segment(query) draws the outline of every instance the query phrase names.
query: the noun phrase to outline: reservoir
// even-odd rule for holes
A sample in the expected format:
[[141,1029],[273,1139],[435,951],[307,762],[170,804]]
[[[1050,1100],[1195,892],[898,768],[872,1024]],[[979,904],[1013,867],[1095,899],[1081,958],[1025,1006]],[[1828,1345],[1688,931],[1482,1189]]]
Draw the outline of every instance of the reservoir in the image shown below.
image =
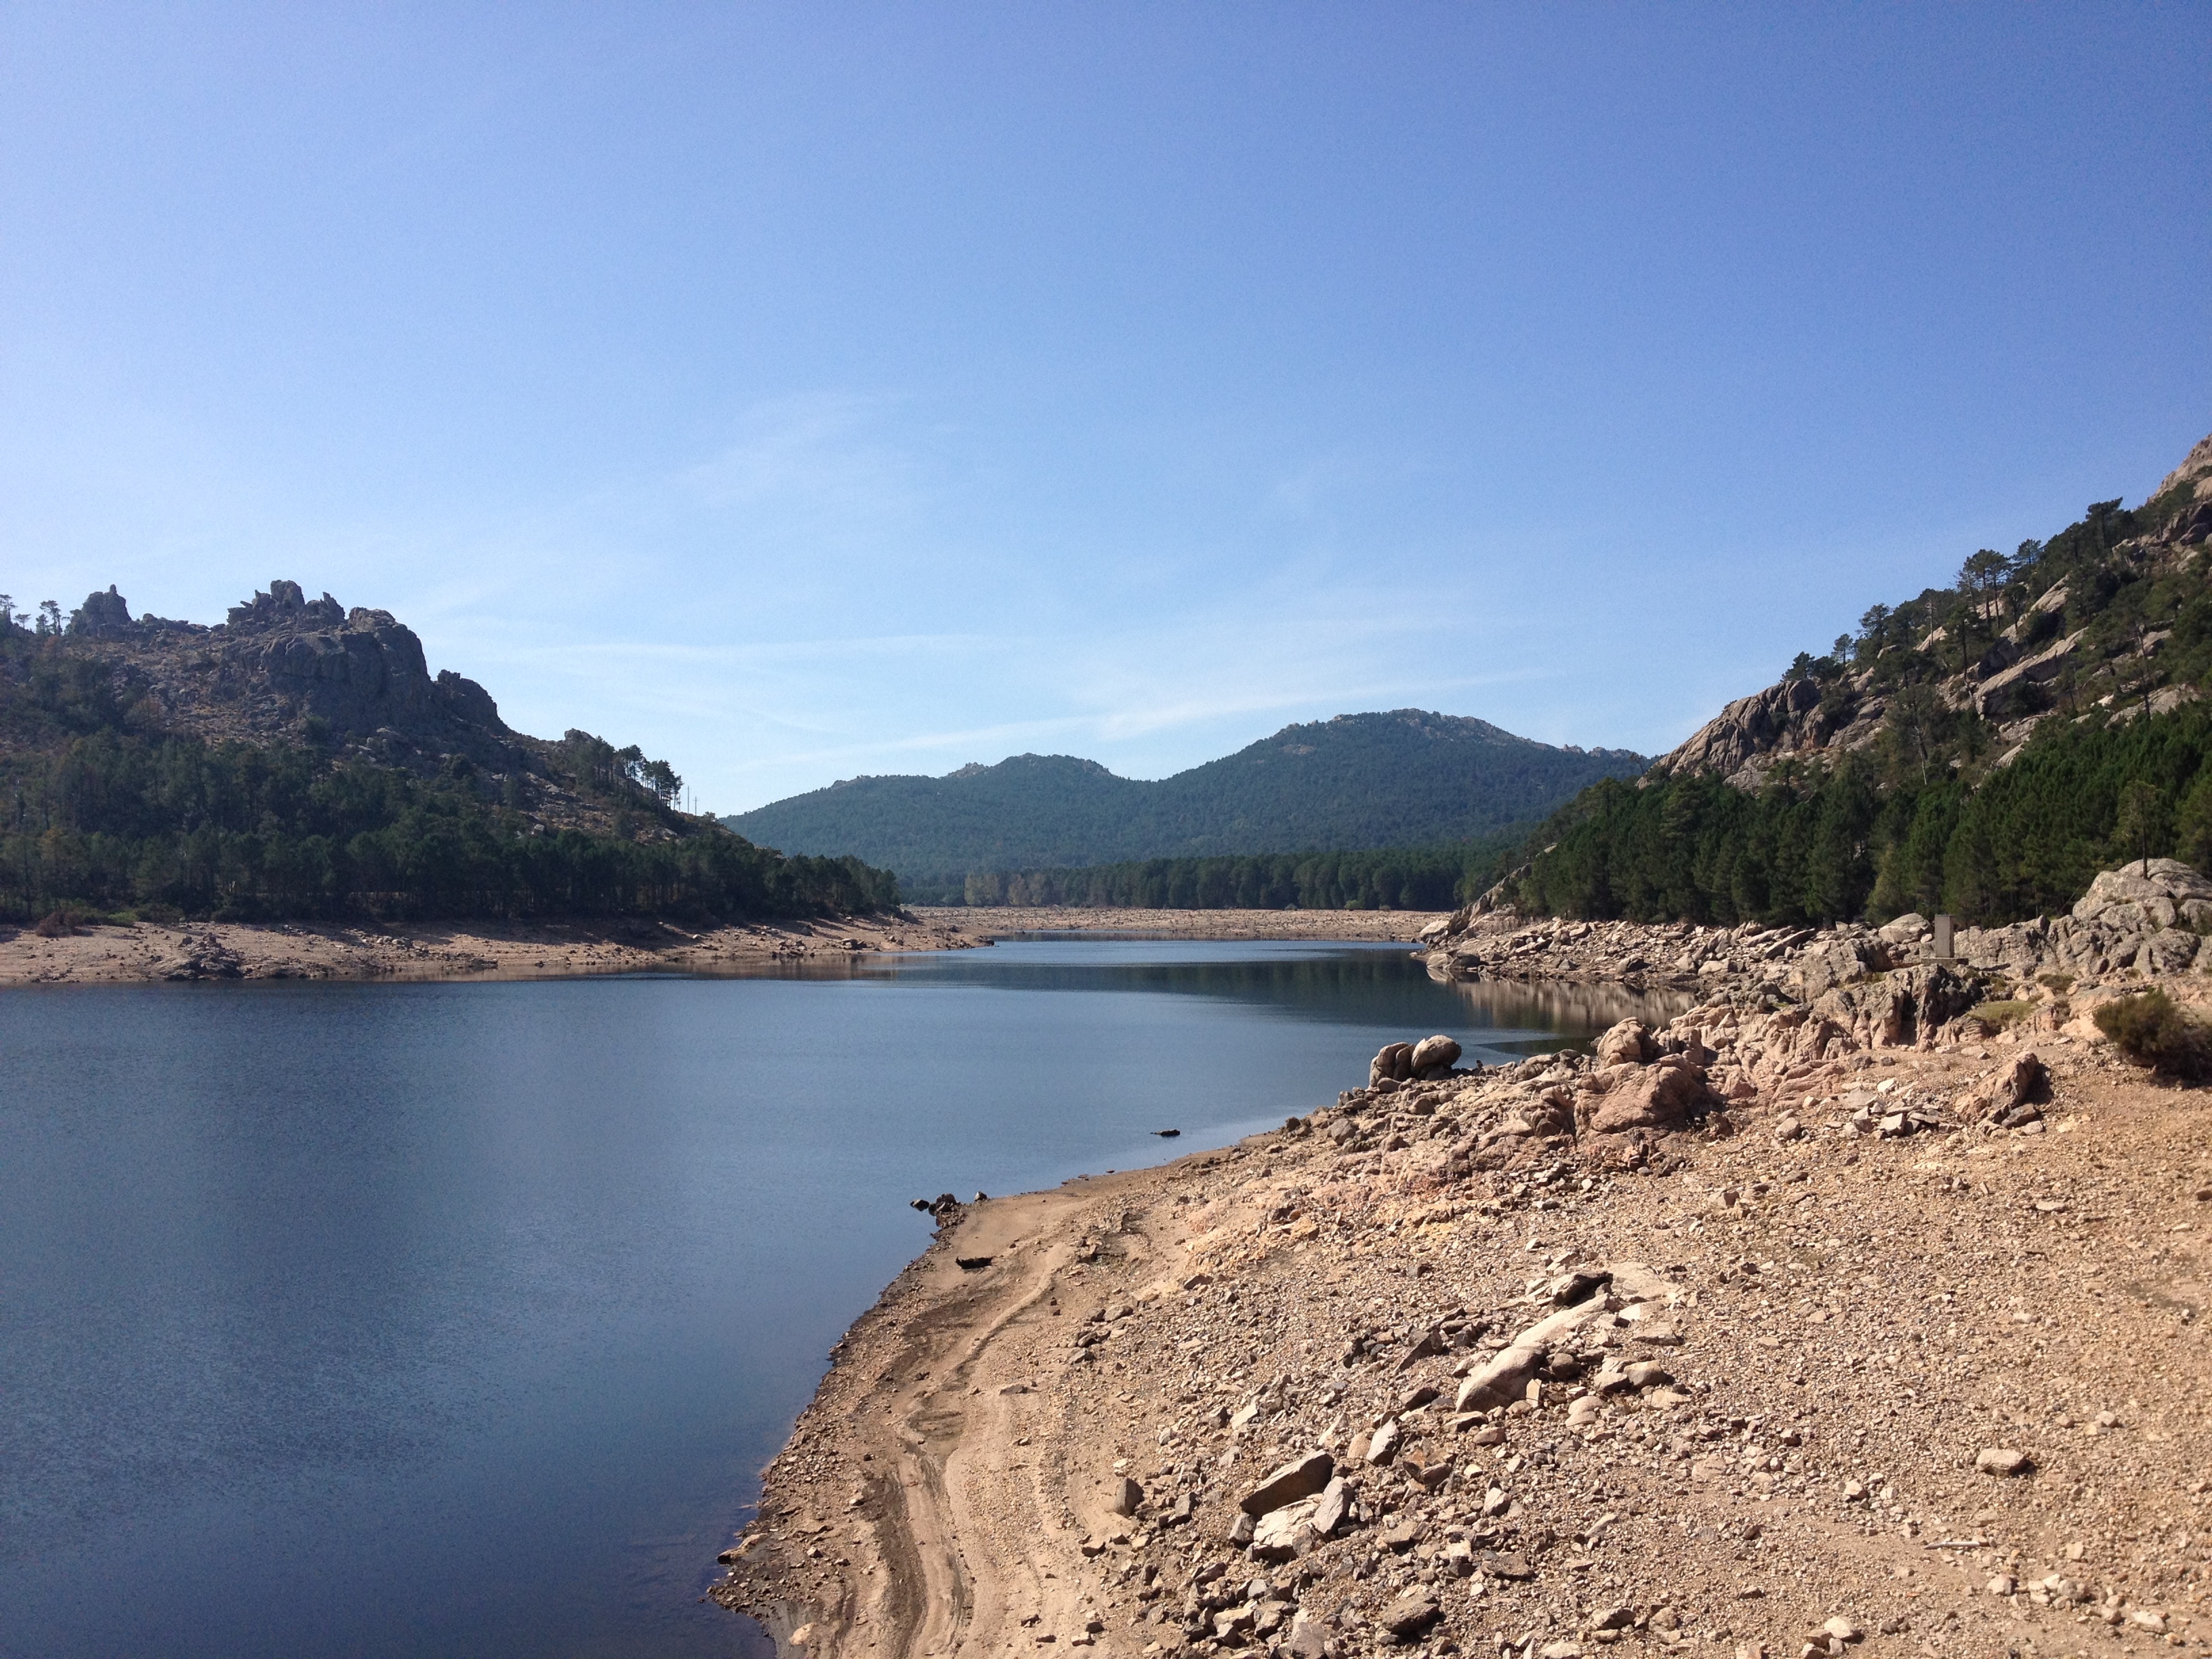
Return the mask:
[[700,1598],[837,1336],[931,1237],[913,1197],[1023,1190],[1197,1152],[1333,1103],[1382,1043],[1446,1031],[1492,1062],[1581,1041],[1642,1005],[1622,994],[1434,983],[1403,946],[1087,939],[1021,940],[940,956],[866,958],[833,973],[434,984],[256,984],[10,990],[0,1009],[0,1652],[10,1656],[696,1656],[756,1651],[752,1627]]

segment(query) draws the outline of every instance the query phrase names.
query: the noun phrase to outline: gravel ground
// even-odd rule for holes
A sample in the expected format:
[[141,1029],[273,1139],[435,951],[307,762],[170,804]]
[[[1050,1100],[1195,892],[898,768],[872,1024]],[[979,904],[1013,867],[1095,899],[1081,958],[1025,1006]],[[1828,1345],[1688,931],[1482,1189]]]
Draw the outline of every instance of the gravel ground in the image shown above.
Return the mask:
[[[2205,1093],[2148,1079],[2096,1042],[2049,1029],[1881,1045],[1748,1009],[1711,1005],[1600,1054],[1347,1091],[1341,1104],[1219,1154],[945,1212],[939,1238],[842,1342],[715,1593],[806,1654],[1000,1654],[1081,1645],[1133,1655],[1221,1650],[1298,1656],[1592,1653],[2094,1655],[2212,1644],[2204,1573],[2212,1543],[2203,1237],[2212,1216]],[[2008,1079],[2048,1070],[2032,1109],[2005,1091]],[[1698,1087],[1680,1113],[1657,1110],[1686,1067]],[[1620,1129],[1624,1100],[1651,1120]]]

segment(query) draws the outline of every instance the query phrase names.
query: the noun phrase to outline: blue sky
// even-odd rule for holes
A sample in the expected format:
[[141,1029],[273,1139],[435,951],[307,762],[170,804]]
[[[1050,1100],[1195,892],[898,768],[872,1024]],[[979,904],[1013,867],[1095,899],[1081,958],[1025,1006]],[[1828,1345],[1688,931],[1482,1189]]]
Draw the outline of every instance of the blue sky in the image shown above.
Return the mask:
[[1064,751],[1157,777],[1302,719],[1407,704],[1478,715],[1540,739],[1660,750],[1881,601],[1947,580],[1966,553],[2059,529],[2094,497],[2141,498],[2212,423],[2212,8],[871,4],[864,6],[15,6],[0,12],[0,580],[21,605],[118,583],[138,610],[206,621],[276,575],[398,614],[528,732],[582,726],[670,758],[714,810],[739,810],[840,777]]

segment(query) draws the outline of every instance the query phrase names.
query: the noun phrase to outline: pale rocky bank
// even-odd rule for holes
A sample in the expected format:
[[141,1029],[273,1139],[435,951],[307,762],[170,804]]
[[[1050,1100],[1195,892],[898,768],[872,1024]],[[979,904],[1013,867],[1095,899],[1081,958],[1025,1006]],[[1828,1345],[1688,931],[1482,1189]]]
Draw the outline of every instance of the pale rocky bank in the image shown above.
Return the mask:
[[1419,912],[1147,911],[917,907],[902,913],[691,927],[653,918],[518,923],[488,921],[339,924],[309,922],[87,923],[49,937],[34,927],[0,927],[0,987],[231,980],[519,979],[647,972],[756,972],[765,964],[823,970],[874,954],[972,949],[1022,932],[1075,932],[1155,937],[1407,942],[1446,917]]
[[1429,940],[1439,975],[1689,978],[1698,1005],[1659,1030],[1625,1022],[1583,1053],[1470,1069],[1449,1039],[1386,1048],[1334,1103],[1226,1150],[1023,1197],[938,1206],[939,1238],[841,1342],[714,1595],[761,1618],[785,1650],[813,1656],[1224,1651],[1325,1659],[1378,1652],[1560,1659],[1615,1650],[1736,1656],[2105,1654],[2212,1644],[2212,1427],[2207,1426],[2204,1231],[2212,1221],[2205,1093],[2155,1079],[2117,1057],[2088,1016],[2098,1001],[2152,983],[2202,1006],[2212,981],[2167,935],[2206,924],[2201,877],[2155,862],[2100,878],[2075,918],[2004,933],[1976,963],[1933,961],[1914,925],[1804,937],[1447,919]]
[[501,980],[645,972],[755,971],[776,963],[818,969],[875,952],[961,949],[988,942],[934,920],[891,915],[691,928],[652,919],[512,924],[492,922],[383,924],[265,923],[88,924],[48,938],[35,928],[0,929],[0,987],[260,980]]

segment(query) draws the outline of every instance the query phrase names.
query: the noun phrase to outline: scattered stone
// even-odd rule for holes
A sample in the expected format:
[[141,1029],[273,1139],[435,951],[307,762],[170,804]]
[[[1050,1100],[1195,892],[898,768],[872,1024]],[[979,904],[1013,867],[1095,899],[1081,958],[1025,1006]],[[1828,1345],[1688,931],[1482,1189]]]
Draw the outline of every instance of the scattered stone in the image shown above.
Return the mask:
[[1384,1607],[1376,1617],[1376,1623],[1399,1642],[1409,1642],[1419,1637],[1438,1621],[1442,1613],[1436,1600],[1418,1590],[1402,1595]]
[[2033,1461],[2027,1452],[2013,1449],[1985,1448],[1978,1454],[1975,1466],[1979,1472],[2002,1476],[2018,1476],[2032,1472]]
[[1242,1499],[1239,1507],[1245,1516],[1256,1517],[1304,1498],[1317,1494],[1326,1488],[1335,1473],[1334,1457],[1327,1450],[1317,1450],[1281,1465]]
[[1478,1566],[1485,1575],[1510,1581],[1523,1582],[1534,1579],[1536,1575],[1525,1553],[1516,1551],[1501,1553],[1486,1552],[1478,1556]]
[[1303,1607],[1293,1613],[1281,1644],[1283,1651],[1293,1659],[1325,1659],[1328,1650],[1326,1626]]
[[1310,1552],[1327,1534],[1313,1523],[1321,1499],[1317,1497],[1302,1499],[1267,1513],[1256,1524],[1249,1548],[1253,1559],[1273,1563],[1286,1562]]

